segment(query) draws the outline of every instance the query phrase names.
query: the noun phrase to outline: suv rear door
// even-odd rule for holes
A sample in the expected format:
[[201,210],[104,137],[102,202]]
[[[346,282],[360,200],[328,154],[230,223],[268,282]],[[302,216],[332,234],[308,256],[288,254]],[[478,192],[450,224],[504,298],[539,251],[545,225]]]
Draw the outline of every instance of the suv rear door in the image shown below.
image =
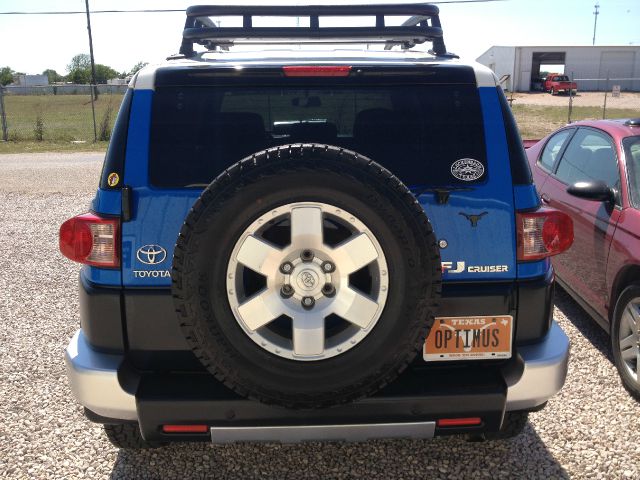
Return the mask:
[[155,90],[136,90],[133,102],[124,183],[132,188],[132,220],[123,224],[123,285],[135,287],[169,287],[173,246],[186,215],[204,187],[223,170],[250,153],[276,145],[300,142],[330,143],[366,154],[396,174],[414,192],[429,216],[440,241],[445,281],[507,280],[516,278],[516,266],[514,193],[499,94],[495,87],[478,88],[472,67],[433,65],[410,68],[387,67],[382,77],[380,67],[358,67],[358,75],[345,78],[285,78],[279,69],[232,69],[169,69],[157,71]]

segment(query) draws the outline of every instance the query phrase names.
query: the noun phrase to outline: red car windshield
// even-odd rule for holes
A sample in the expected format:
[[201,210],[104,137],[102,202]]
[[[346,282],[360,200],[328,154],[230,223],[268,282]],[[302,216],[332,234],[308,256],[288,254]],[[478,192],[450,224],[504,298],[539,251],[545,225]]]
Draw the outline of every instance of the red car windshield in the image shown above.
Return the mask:
[[555,76],[553,79],[553,81],[557,81],[560,82],[565,81],[569,81],[569,80],[568,76],[564,75],[566,76]]
[[635,136],[631,137],[628,137],[623,140],[623,144],[625,153],[630,196],[630,201],[635,209],[640,209],[640,136]]

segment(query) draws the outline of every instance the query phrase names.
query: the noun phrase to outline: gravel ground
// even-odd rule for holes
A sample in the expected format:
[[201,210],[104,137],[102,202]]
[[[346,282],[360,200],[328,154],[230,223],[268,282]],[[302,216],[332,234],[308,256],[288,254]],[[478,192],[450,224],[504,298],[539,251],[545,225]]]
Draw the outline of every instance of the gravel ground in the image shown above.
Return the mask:
[[428,441],[380,441],[363,444],[314,443],[295,446],[259,445],[212,446],[208,444],[178,445],[141,453],[118,452],[102,435],[101,428],[88,422],[70,394],[64,371],[63,349],[78,325],[76,282],[78,267],[58,254],[56,237],[59,224],[65,219],[84,210],[95,188],[102,154],[76,154],[0,155],[0,230],[9,240],[0,251],[0,292],[0,380],[0,478],[151,478],[156,479],[211,478],[238,479],[261,478],[370,478],[640,478],[640,405],[630,398],[621,385],[613,365],[607,337],[564,292],[557,296],[555,316],[572,340],[572,355],[567,384],[543,411],[531,415],[531,421],[522,435],[512,441],[472,443],[459,438],[438,438]]

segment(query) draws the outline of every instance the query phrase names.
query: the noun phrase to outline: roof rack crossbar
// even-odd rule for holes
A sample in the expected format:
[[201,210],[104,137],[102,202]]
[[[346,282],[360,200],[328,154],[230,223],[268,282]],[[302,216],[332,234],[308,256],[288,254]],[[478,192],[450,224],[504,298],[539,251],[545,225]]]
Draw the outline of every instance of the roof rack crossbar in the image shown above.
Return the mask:
[[[451,56],[446,50],[437,6],[428,3],[416,4],[330,5],[298,6],[273,6],[199,5],[188,8],[180,53],[186,57],[196,56],[193,46],[197,43],[210,49],[227,48],[235,43],[284,43],[288,41],[297,41],[301,43],[384,43],[388,49],[395,45],[400,45],[404,48],[410,48],[417,44],[429,41],[433,44],[432,54],[443,56]],[[375,26],[341,27],[320,27],[320,17],[339,17],[342,16],[375,16]],[[309,26],[299,27],[253,27],[253,16],[268,17],[309,17]],[[216,25],[209,17],[226,17],[242,17],[242,27],[227,27]],[[409,19],[399,26],[386,26],[385,16],[408,16]]]

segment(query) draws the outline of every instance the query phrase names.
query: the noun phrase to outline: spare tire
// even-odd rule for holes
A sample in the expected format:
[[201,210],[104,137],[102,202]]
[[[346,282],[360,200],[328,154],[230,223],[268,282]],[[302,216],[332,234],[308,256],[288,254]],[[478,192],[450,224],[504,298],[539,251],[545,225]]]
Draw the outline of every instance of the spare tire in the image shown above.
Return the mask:
[[181,329],[198,359],[216,378],[241,395],[267,403],[293,408],[317,408],[346,402],[372,394],[396,378],[417,355],[432,324],[441,281],[440,257],[430,223],[415,197],[396,177],[373,161],[357,153],[331,146],[306,144],[278,147],[259,152],[230,167],[204,190],[187,217],[178,237],[173,260],[172,289]]

